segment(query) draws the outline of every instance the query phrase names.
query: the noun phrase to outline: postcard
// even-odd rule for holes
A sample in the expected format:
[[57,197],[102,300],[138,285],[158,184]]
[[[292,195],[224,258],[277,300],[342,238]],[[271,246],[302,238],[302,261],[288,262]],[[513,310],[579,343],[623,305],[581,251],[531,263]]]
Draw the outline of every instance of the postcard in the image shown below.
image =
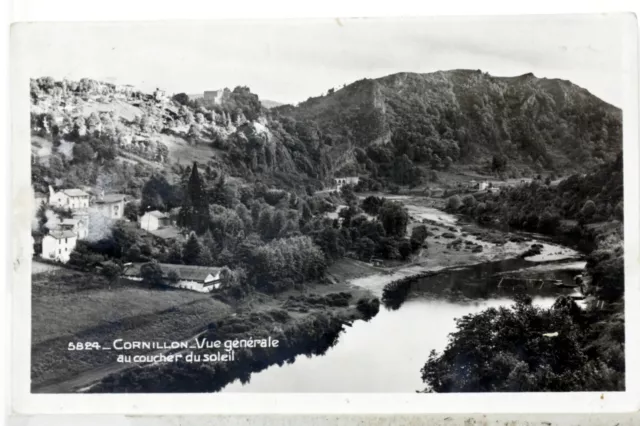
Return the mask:
[[638,320],[638,137],[637,24],[632,14],[584,15],[297,20],[16,24],[12,27],[13,195],[13,393],[17,411],[25,413],[155,412],[179,414],[289,412],[523,412],[550,409],[560,412],[621,412],[637,409]]

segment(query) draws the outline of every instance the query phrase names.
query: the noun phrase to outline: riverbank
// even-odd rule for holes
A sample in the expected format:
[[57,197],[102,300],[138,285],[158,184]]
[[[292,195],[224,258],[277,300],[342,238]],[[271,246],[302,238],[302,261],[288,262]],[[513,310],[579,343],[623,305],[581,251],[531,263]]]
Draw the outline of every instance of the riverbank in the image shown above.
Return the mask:
[[[356,300],[351,292],[344,291],[340,293],[289,295],[279,309],[264,309],[258,312],[253,311],[225,318],[210,324],[207,331],[197,337],[198,342],[220,342],[220,347],[232,346],[234,341],[262,339],[275,342],[274,346],[233,350],[233,362],[193,362],[187,361],[170,364],[154,364],[134,367],[120,374],[110,375],[85,391],[92,393],[115,392],[216,392],[235,380],[245,383],[249,381],[252,373],[257,373],[275,364],[293,363],[298,355],[321,355],[335,344],[344,327],[360,320],[368,321],[379,312],[379,299],[362,297]],[[209,349],[190,350],[193,359],[206,360],[205,356],[216,351]],[[360,289],[352,289],[357,293]]]
[[[385,286],[392,282],[428,274],[448,269],[502,261],[522,257],[528,261],[542,263],[551,261],[572,260],[581,260],[584,256],[575,249],[556,243],[552,238],[524,232],[510,232],[482,226],[458,216],[447,213],[435,207],[443,203],[438,199],[405,195],[397,196],[382,194],[372,194],[403,202],[409,213],[408,234],[416,226],[425,226],[428,231],[424,247],[408,261],[385,261],[379,266],[351,259],[341,259],[329,268],[329,273],[339,281],[342,280],[359,287],[363,287],[373,292],[376,296],[381,297]],[[534,245],[539,245],[539,250],[525,257]]]
[[[120,375],[137,365],[116,362],[118,352],[111,350],[69,350],[69,343],[87,342],[96,343],[103,347],[110,347],[115,338],[130,341],[192,341],[207,334],[211,325],[223,321],[246,321],[246,335],[252,334],[252,317],[263,316],[259,326],[305,328],[309,318],[327,318],[328,324],[349,323],[370,315],[376,303],[368,290],[342,282],[331,284],[311,283],[301,290],[292,290],[276,295],[255,293],[233,306],[216,299],[210,295],[182,290],[151,288],[141,285],[112,285],[98,275],[61,268],[54,272],[34,275],[32,287],[32,391],[40,393],[66,393],[89,387],[109,375]],[[159,352],[139,350],[135,354],[154,354]]]

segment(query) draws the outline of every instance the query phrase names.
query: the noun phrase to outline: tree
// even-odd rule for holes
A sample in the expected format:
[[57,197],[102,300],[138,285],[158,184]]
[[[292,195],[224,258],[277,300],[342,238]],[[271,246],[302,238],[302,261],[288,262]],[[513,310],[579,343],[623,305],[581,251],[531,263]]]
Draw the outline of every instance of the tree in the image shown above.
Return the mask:
[[168,272],[167,277],[167,281],[174,284],[180,281],[180,276],[178,272],[176,270],[172,269]]
[[187,105],[187,107],[190,103],[190,99],[189,96],[185,93],[178,93],[172,97],[173,100],[181,105]]
[[73,147],[73,156],[74,160],[78,163],[83,163],[90,162],[94,159],[95,155],[94,151],[88,143],[76,143]]
[[140,202],[134,201],[125,204],[123,213],[124,217],[130,221],[135,222],[137,221],[140,210],[141,205]]
[[[457,330],[451,334],[449,342],[442,354],[432,352],[422,370],[422,378],[431,391],[438,392],[574,391],[602,389],[603,383],[594,377],[594,372],[603,370],[602,359],[589,360],[589,355],[581,345],[581,309],[572,309],[570,300],[555,305],[550,310],[532,306],[530,297],[520,297],[511,308],[491,308],[476,314],[469,315],[457,320]],[[544,334],[555,332],[556,336],[551,337]]]
[[401,203],[390,201],[385,201],[380,210],[379,217],[387,236],[403,237],[406,232],[406,228],[409,220],[409,216],[407,211]]
[[463,197],[462,202],[465,207],[469,209],[471,209],[475,207],[477,203],[477,202],[474,196],[470,194],[468,194]]
[[560,216],[556,213],[546,208],[540,217],[538,224],[539,230],[540,232],[548,234],[553,234],[556,230],[560,223]]
[[595,203],[591,200],[587,200],[584,204],[581,210],[581,214],[583,215],[585,219],[589,219],[593,216],[596,211],[596,207]]
[[502,155],[494,155],[492,159],[492,171],[497,172],[503,172],[507,169],[506,168],[508,162],[507,157],[506,157]]
[[361,208],[367,213],[371,215],[378,215],[380,208],[384,202],[384,198],[378,197],[372,195],[367,197],[363,200],[361,204]]
[[209,206],[206,192],[205,192],[203,183],[199,175],[198,170],[197,163],[194,162],[187,186],[182,207],[178,217],[178,224],[183,227],[193,230],[199,234],[204,233],[208,227],[210,222]]
[[202,137],[202,134],[201,125],[195,123],[190,125],[190,127],[187,135],[191,143],[194,144],[198,143]]
[[164,211],[173,208],[179,204],[179,199],[177,191],[166,179],[163,175],[157,174],[153,174],[145,183],[142,189],[142,194],[140,206],[140,214],[144,214],[145,212],[155,210]]
[[159,264],[155,260],[150,262],[143,264],[140,269],[140,273],[144,282],[150,285],[155,286],[161,286],[165,284],[163,276],[163,271]]
[[357,198],[355,194],[353,185],[347,184],[342,186],[341,191],[342,198],[343,198],[345,202],[348,206],[355,205],[357,202]]
[[183,263],[182,258],[182,249],[178,242],[174,241],[169,248],[169,249],[167,257],[167,262],[173,264],[181,264]]
[[458,195],[454,195],[450,197],[449,197],[447,201],[447,210],[454,211],[458,210],[462,205],[462,201]]
[[112,261],[107,261],[102,264],[101,274],[108,280],[110,286],[117,282],[122,273],[122,267],[114,262]]
[[404,260],[408,259],[412,251],[412,245],[408,239],[404,238],[398,242],[398,251],[401,259]]
[[200,263],[202,252],[202,247],[198,239],[194,233],[192,233],[185,244],[182,255],[183,262],[188,265],[196,265]]
[[411,234],[410,241],[412,250],[415,251],[422,247],[426,238],[428,233],[427,229],[425,225],[418,225],[413,228]]
[[213,265],[214,262],[212,254],[210,249],[206,246],[205,245],[201,245],[201,251],[199,256],[197,260],[197,264],[203,266],[209,266]]

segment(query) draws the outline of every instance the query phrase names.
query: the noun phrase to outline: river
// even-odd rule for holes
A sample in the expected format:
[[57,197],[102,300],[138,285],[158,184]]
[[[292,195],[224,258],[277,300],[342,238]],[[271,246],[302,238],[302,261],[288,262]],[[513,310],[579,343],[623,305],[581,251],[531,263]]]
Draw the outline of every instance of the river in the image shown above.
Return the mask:
[[[393,307],[381,307],[379,314],[368,322],[358,321],[341,333],[336,344],[323,355],[307,357],[299,355],[293,363],[273,366],[251,376],[250,381],[244,384],[237,380],[224,388],[222,392],[413,392],[424,389],[420,372],[432,350],[441,351],[446,347],[449,334],[455,330],[455,319],[490,308],[512,305],[514,295],[524,293],[531,295],[534,305],[549,308],[559,295],[573,293],[575,289],[556,287],[553,282],[572,283],[574,275],[585,268],[586,263],[576,258],[576,252],[548,241],[533,239],[526,244],[543,243],[543,254],[524,259],[515,257],[497,259],[491,254],[481,263],[445,269],[431,268],[433,275],[412,281],[408,297]],[[379,274],[352,280],[352,284],[364,287],[380,297],[387,282],[415,274],[418,270],[415,266],[402,269],[390,274]],[[410,212],[419,219],[426,218],[455,226],[456,218],[433,208],[425,208],[421,212],[417,206],[408,205]],[[489,245],[484,245],[488,252],[493,248]]]

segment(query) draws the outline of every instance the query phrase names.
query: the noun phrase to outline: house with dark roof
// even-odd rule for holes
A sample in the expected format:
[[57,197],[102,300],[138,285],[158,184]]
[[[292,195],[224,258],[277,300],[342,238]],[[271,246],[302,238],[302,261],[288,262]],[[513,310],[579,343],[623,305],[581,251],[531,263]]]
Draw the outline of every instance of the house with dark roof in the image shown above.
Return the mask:
[[[166,285],[176,288],[179,288],[202,292],[209,292],[220,289],[222,285],[221,276],[220,277],[221,268],[217,267],[158,263],[162,271],[162,277]],[[131,263],[125,265],[122,277],[134,281],[143,281],[141,270],[144,263]]]

